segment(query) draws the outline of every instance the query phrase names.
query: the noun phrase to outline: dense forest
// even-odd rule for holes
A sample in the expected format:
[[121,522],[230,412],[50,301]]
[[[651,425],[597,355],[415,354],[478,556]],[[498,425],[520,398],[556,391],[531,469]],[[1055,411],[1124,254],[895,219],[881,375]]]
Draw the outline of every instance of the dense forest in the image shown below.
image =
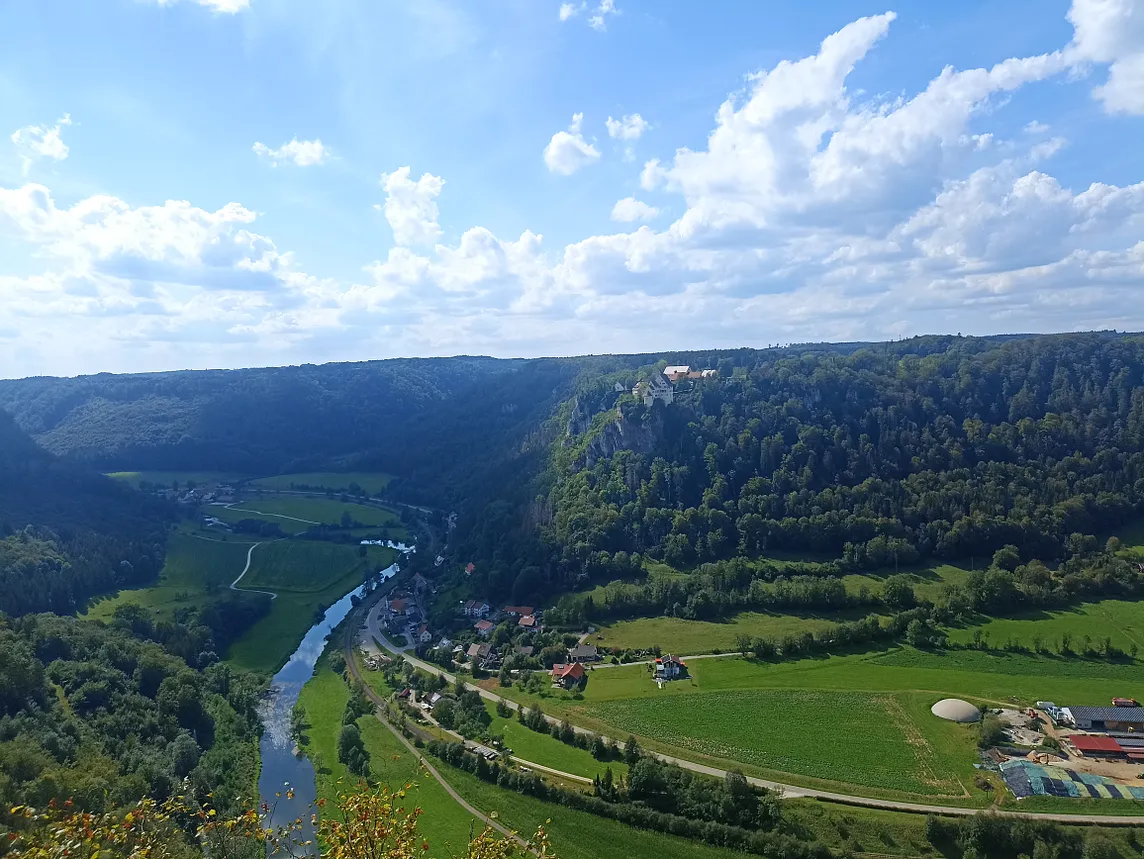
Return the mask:
[[162,502],[50,455],[19,430],[7,414],[0,413],[0,611],[13,615],[44,611],[66,614],[74,612],[92,595],[154,579],[163,564],[167,525],[175,513]]
[[[936,337],[859,348],[848,354],[814,349],[712,356],[719,378],[677,383],[672,404],[645,404],[612,388],[618,379],[626,389],[632,374],[581,376],[575,393],[548,423],[561,429],[540,469],[521,476],[534,490],[526,504],[486,506],[469,532],[468,548],[486,590],[520,599],[630,575],[634,558],[653,557],[680,569],[736,557],[754,558],[778,551],[839,562],[841,571],[891,567],[930,558],[988,561],[1002,546],[1015,546],[1019,559],[1052,562],[1097,549],[1097,538],[1142,512],[1144,496],[1144,338],[1094,334],[988,340]],[[662,362],[637,372],[660,373]]]
[[[44,447],[71,459],[108,468],[233,469],[257,475],[311,467],[390,471],[392,497],[460,512],[456,557],[476,561],[475,587],[489,595],[528,599],[626,575],[648,557],[678,568],[784,552],[840,563],[842,571],[882,568],[933,558],[986,562],[998,548],[1012,544],[1022,561],[1055,562],[1096,548],[1096,538],[1141,513],[1144,495],[1144,339],[1134,335],[1093,334],[994,338],[924,337],[894,343],[813,345],[773,349],[505,361],[477,358],[384,361],[355,364],[0,382],[0,402]],[[716,378],[677,382],[672,405],[645,404],[627,393],[636,381],[659,373],[668,362],[716,369]],[[39,545],[33,554],[53,564]]]
[[42,808],[50,801],[72,800],[78,807],[95,812],[129,804],[147,796],[162,800],[183,789],[183,780],[200,799],[212,794],[220,808],[237,808],[249,797],[257,777],[258,704],[263,682],[216,662],[201,672],[154,643],[137,639],[121,624],[109,629],[100,624],[50,615],[30,615],[14,621],[0,615],[0,836],[10,822],[10,809],[26,803]]

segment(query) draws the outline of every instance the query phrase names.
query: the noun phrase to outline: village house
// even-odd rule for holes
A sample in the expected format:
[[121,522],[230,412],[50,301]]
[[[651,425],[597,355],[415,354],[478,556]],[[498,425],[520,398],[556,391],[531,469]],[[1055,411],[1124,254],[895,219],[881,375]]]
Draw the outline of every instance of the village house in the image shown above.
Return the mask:
[[516,655],[526,658],[532,657],[535,651],[534,646],[517,646],[514,651]]
[[473,625],[478,634],[483,637],[487,637],[494,629],[494,624],[487,620],[480,620]]
[[487,618],[491,612],[491,606],[487,603],[475,600],[470,600],[464,603],[462,611],[466,617]]
[[493,650],[493,645],[486,643],[475,643],[469,646],[466,652],[466,656],[475,663],[482,661],[488,657]]
[[429,582],[419,572],[413,576],[412,582],[415,593],[422,594],[429,589]]
[[687,667],[685,663],[677,657],[669,654],[661,658],[657,658],[655,664],[655,678],[658,680],[673,680],[678,679],[687,675]]
[[433,635],[429,630],[426,624],[422,624],[417,631],[416,637],[418,642],[422,644],[429,644],[433,639]]
[[557,664],[553,666],[551,674],[554,685],[558,685],[565,689],[570,689],[585,684],[587,678],[586,671],[581,663],[569,663],[567,664]]
[[600,658],[596,647],[589,644],[583,643],[571,648],[568,652],[568,658],[569,662],[592,662],[596,661]]
[[663,376],[655,375],[648,380],[639,382],[632,390],[632,394],[643,401],[644,405],[650,408],[654,401],[658,400],[667,405],[672,405],[674,398],[674,391],[672,387]]
[[388,607],[390,612],[397,616],[405,616],[407,608],[407,603],[405,598],[398,598],[396,599],[390,599]]
[[528,630],[534,630],[539,628],[539,623],[535,615],[529,614],[521,617],[518,621],[517,627]]
[[515,617],[521,617],[534,614],[534,608],[530,606],[521,606],[512,605],[508,606],[505,606],[503,610],[505,614]]
[[466,566],[464,571],[466,575],[471,575],[475,570],[475,565],[473,562],[469,562]]
[[672,382],[677,382],[688,377],[691,371],[690,365],[674,365],[665,367],[662,375]]

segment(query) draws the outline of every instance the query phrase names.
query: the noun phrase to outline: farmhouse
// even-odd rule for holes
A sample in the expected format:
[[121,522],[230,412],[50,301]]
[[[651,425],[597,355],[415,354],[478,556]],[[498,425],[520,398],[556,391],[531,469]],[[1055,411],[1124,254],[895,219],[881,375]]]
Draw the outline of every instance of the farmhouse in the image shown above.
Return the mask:
[[568,650],[568,658],[569,662],[588,662],[597,661],[599,658],[598,650],[595,646],[587,644],[580,644]]
[[394,615],[403,616],[406,614],[406,599],[394,599],[389,601],[389,609]]
[[553,665],[552,672],[553,683],[567,689],[586,683],[586,672],[582,664],[578,663]]
[[419,643],[426,644],[430,643],[433,639],[433,635],[425,624],[422,624],[419,628],[416,636]]
[[470,600],[464,603],[462,612],[467,617],[487,618],[491,612],[491,606],[487,603],[475,600]]
[[539,625],[536,617],[531,614],[521,616],[518,622],[518,627],[529,630],[536,629]]
[[687,672],[687,667],[685,663],[677,657],[669,654],[661,658],[657,658],[655,664],[655,678],[658,680],[674,680],[686,676]]
[[505,614],[515,617],[522,617],[532,615],[534,614],[534,608],[531,606],[524,606],[508,605],[510,606],[505,606],[503,610]]
[[480,620],[473,625],[478,634],[484,637],[488,636],[494,628],[494,624],[487,620]]
[[1062,708],[1062,713],[1066,722],[1080,730],[1091,731],[1124,732],[1138,732],[1144,730],[1144,707],[1099,707],[1071,706]]

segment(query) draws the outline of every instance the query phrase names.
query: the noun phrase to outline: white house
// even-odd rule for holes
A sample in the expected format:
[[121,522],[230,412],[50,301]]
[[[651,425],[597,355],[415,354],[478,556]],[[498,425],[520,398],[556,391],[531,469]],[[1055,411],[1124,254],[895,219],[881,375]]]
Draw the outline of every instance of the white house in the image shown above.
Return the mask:
[[666,405],[672,404],[674,397],[674,391],[672,387],[663,376],[657,375],[646,381],[639,382],[632,390],[633,395],[643,400],[645,406],[650,407],[655,400],[659,400]]
[[468,600],[463,607],[463,612],[466,617],[487,618],[491,612],[491,606],[487,603],[475,600]]

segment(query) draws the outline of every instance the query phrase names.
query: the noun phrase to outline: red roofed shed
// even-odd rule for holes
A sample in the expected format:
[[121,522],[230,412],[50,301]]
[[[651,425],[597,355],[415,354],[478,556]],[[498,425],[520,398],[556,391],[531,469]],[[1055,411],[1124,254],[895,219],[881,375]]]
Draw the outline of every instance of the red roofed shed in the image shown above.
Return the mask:
[[1079,735],[1073,735],[1068,738],[1078,751],[1086,755],[1122,756],[1125,752],[1117,740],[1111,737]]

